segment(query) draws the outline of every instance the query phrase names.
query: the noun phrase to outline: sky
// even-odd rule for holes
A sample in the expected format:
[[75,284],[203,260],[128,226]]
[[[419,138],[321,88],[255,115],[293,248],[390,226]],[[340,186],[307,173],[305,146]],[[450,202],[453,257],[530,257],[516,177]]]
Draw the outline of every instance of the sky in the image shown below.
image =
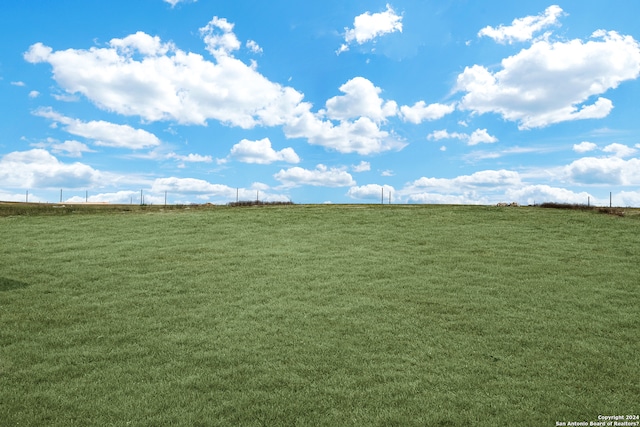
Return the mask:
[[638,0],[585,1],[397,0],[384,1],[204,0],[3,0],[0,9],[0,200],[39,202],[97,202],[147,204],[229,203],[237,200],[288,201],[299,203],[529,204],[551,202],[640,207],[640,29]]

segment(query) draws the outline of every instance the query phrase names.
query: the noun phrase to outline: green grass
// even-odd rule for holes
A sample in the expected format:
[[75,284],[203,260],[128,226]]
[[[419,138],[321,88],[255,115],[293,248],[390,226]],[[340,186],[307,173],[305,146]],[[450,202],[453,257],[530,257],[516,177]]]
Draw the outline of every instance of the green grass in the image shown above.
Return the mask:
[[596,421],[598,415],[639,413],[640,378],[640,215],[620,217],[589,212],[548,209],[456,206],[357,206],[256,207],[92,212],[75,211],[0,217],[0,424],[61,426],[258,425],[343,426],[377,425],[490,426],[514,425],[551,426],[557,421]]

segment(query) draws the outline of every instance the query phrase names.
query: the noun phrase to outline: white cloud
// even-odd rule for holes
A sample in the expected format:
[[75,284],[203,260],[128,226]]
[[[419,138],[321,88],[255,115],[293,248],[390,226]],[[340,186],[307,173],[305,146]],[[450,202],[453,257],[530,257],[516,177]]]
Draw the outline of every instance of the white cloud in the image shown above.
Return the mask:
[[129,57],[133,55],[137,52],[145,56],[161,56],[165,55],[170,51],[176,48],[170,43],[162,43],[161,39],[157,36],[153,37],[143,32],[139,31],[134,34],[128,36],[122,39],[111,39],[110,44],[115,50],[115,51],[125,56]]
[[604,97],[592,98],[615,88],[623,81],[636,79],[640,73],[640,48],[637,41],[630,36],[623,36],[613,31],[607,32],[599,30],[594,33],[589,41],[575,40],[552,43],[546,40],[538,40],[529,48],[502,60],[502,69],[494,73],[482,66],[476,65],[466,68],[457,78],[456,91],[465,92],[458,106],[461,110],[468,110],[478,114],[491,112],[499,114],[506,120],[518,122],[521,129],[541,127],[565,121],[606,117],[613,108],[612,102]]
[[[339,88],[345,95],[330,98],[326,103],[326,110],[320,110],[316,115],[310,111],[311,105],[307,103],[300,103],[284,127],[285,135],[289,138],[306,137],[309,143],[336,150],[342,153],[350,153],[354,152],[364,155],[402,149],[406,144],[393,134],[381,129],[380,124],[389,116],[397,114],[397,104],[393,101],[383,101],[378,95],[381,91],[368,80],[361,77],[355,77]],[[331,120],[323,120],[327,115]]]
[[[27,201],[27,192],[19,193],[14,193],[6,191],[0,189],[0,201],[23,202]],[[28,202],[45,202],[45,200],[29,191],[28,198]]]
[[509,193],[524,186],[518,171],[502,170],[486,170],[477,172],[470,175],[464,175],[452,178],[430,178],[424,177],[409,183],[403,188],[398,191],[399,197],[411,203],[460,204],[492,204],[502,201],[519,201],[518,195]]
[[233,188],[226,185],[214,184],[204,180],[189,178],[168,177],[170,178],[159,178],[154,181],[151,187],[151,193],[163,194],[165,191],[173,195],[195,196],[202,200],[217,200],[223,202],[235,201],[236,197],[242,200],[256,200],[256,190],[258,190],[260,200],[275,201],[289,201],[288,196],[281,194],[270,193],[266,191],[269,187],[259,183],[254,183],[251,189],[243,188]]
[[184,178],[171,177],[167,178],[159,178],[154,181],[151,188],[151,191],[157,193],[167,192],[183,194],[203,194],[222,197],[235,198],[236,193],[236,189],[225,185],[208,183],[208,181],[191,178]]
[[176,6],[179,3],[188,2],[192,2],[194,3],[198,1],[196,0],[162,0],[164,1],[172,6],[172,8]]
[[33,90],[28,93],[29,98],[33,99],[37,98],[40,94],[41,93],[35,90]]
[[[383,101],[378,94],[382,91],[362,76],[352,79],[340,87],[344,94],[327,100],[326,109],[314,114],[311,103],[303,102],[303,94],[290,87],[285,87],[272,82],[256,71],[255,64],[248,65],[230,55],[240,45],[233,33],[233,24],[222,18],[215,17],[201,31],[206,47],[214,56],[215,61],[205,60],[201,55],[180,50],[172,43],[164,43],[158,38],[139,32],[121,39],[112,39],[106,48],[72,49],[57,51],[40,43],[33,44],[24,55],[25,60],[34,63],[46,62],[53,67],[53,78],[68,95],[83,95],[104,110],[128,116],[138,116],[148,122],[174,120],[182,124],[206,125],[208,120],[216,120],[226,124],[247,129],[257,126],[282,126],[286,138],[306,138],[309,143],[346,153],[354,152],[365,155],[403,148],[406,144],[393,133],[380,128],[385,118],[397,114],[397,104],[393,101]],[[81,126],[83,122],[75,122],[77,126],[68,125],[68,132]],[[105,123],[90,122],[84,126],[100,124]],[[156,143],[149,139],[147,145]]]
[[248,40],[246,43],[246,47],[251,51],[254,53],[261,53],[264,51],[263,50],[258,44],[258,43],[253,40]]
[[535,16],[529,16],[522,18],[514,19],[510,26],[501,25],[496,28],[488,26],[480,30],[478,34],[479,37],[485,36],[491,38],[499,43],[506,43],[521,42],[531,40],[534,34],[539,32],[545,28],[551,26],[558,25],[558,18],[563,15],[563,11],[558,5],[552,5],[545,10],[542,14]]
[[230,153],[230,157],[245,163],[270,164],[274,162],[283,161],[289,163],[299,163],[300,159],[293,149],[289,147],[276,152],[272,147],[271,142],[268,137],[260,140],[254,141],[243,139],[237,144],[233,146]]
[[77,196],[73,196],[66,200],[66,202],[73,203],[81,203],[85,202],[94,203],[106,203],[119,204],[140,203],[140,192],[138,191],[124,190],[126,191],[109,192],[89,195],[88,197]]
[[450,133],[446,130],[437,130],[426,136],[430,140],[455,139],[466,142],[470,146],[476,145],[480,143],[494,143],[498,141],[496,137],[489,134],[486,129],[477,129],[471,134],[454,132]]
[[384,102],[379,96],[381,89],[374,86],[372,82],[365,78],[361,77],[355,77],[344,84],[338,89],[346,95],[333,97],[326,101],[326,113],[329,118],[337,120],[345,120],[360,117],[366,117],[378,123],[384,121],[387,117],[396,115],[397,111],[397,105],[395,101],[390,101]]
[[439,119],[451,113],[455,110],[455,104],[444,104],[436,103],[428,105],[423,101],[419,101],[411,107],[405,106],[400,107],[401,115],[403,120],[411,123],[418,124],[426,120],[430,121]]
[[469,138],[469,134],[455,132],[451,133],[444,129],[442,130],[438,130],[434,131],[426,137],[430,140],[438,141],[444,139],[451,139],[466,140]]
[[362,155],[367,155],[392,150],[399,150],[407,145],[394,135],[380,129],[377,123],[367,117],[361,117],[354,121],[343,121],[336,125],[329,121],[323,121],[309,111],[291,120],[284,128],[286,136],[290,138],[305,137],[309,143],[326,147],[342,153],[351,153],[355,152]]
[[24,55],[25,60],[34,63],[47,62],[53,67],[53,79],[70,95],[81,94],[103,109],[127,116],[136,115],[147,121],[174,120],[180,123],[205,125],[209,118],[244,128],[251,128],[257,125],[275,126],[285,123],[291,115],[298,114],[307,107],[299,105],[304,96],[293,89],[271,82],[251,67],[230,55],[238,46],[237,39],[232,32],[233,24],[217,17],[200,30],[207,48],[215,57],[215,62],[208,61],[201,55],[177,49],[172,43],[164,43],[158,38],[140,32],[122,39],[112,39],[106,48],[72,49],[57,51],[40,43],[33,44]]
[[607,153],[611,153],[615,156],[621,158],[628,157],[635,154],[638,151],[634,148],[632,148],[622,144],[617,143],[613,143],[608,145],[601,150]]
[[24,82],[20,81],[12,81],[11,84],[12,85],[20,87],[24,87],[27,85]]
[[573,145],[573,149],[575,152],[582,153],[594,150],[598,148],[597,144],[591,142],[585,141],[584,141],[579,144],[575,144]]
[[402,32],[403,27],[402,20],[402,16],[396,14],[389,4],[386,4],[386,11],[378,13],[373,13],[367,12],[355,17],[352,29],[345,28],[345,34],[344,38],[345,42],[337,52],[340,53],[348,50],[350,44],[356,43],[360,45],[373,40],[383,35],[392,33],[397,31]]
[[220,18],[216,16],[204,27],[200,28],[200,32],[206,45],[206,49],[217,58],[221,56],[228,56],[234,51],[240,49],[241,43],[233,32],[234,24],[230,23],[224,18]]
[[34,149],[27,151],[9,153],[0,158],[0,180],[5,186],[15,188],[37,188],[41,189],[52,188],[84,188],[88,186],[100,184],[101,179],[101,173],[89,166],[78,162],[70,164],[61,162],[47,151],[43,149]]
[[304,185],[331,187],[336,187],[351,186],[356,184],[351,175],[341,168],[328,168],[324,165],[318,164],[315,170],[311,170],[295,167],[285,170],[281,170],[273,176],[274,178],[283,183],[284,187],[292,187]]
[[505,194],[506,200],[513,201],[519,201],[524,204],[539,204],[547,202],[579,204],[586,204],[589,202],[594,205],[603,202],[595,198],[590,194],[586,192],[577,193],[573,191],[564,188],[552,187],[548,185],[528,185],[520,188],[508,189]]
[[488,134],[487,129],[477,129],[470,135],[467,142],[470,146],[479,144],[480,143],[494,143],[498,141],[497,137]]
[[128,125],[119,125],[104,121],[97,121],[83,122],[77,119],[70,118],[56,112],[50,108],[42,108],[34,112],[35,115],[47,118],[57,122],[61,123],[65,126],[65,130],[71,134],[84,137],[95,141],[96,145],[112,147],[117,147],[133,149],[140,149],[160,145],[160,140],[153,134],[141,129],[136,129]]
[[382,202],[384,196],[384,203],[388,203],[390,194],[392,198],[395,191],[394,187],[389,185],[367,184],[369,185],[351,187],[347,193],[348,196],[353,199],[364,200],[374,200]]
[[640,192],[636,191],[623,191],[616,194],[613,198],[613,202],[615,206],[633,206],[635,207],[640,206]]
[[371,171],[371,166],[369,162],[363,161],[361,161],[360,164],[356,165],[355,165],[352,167],[353,171],[358,173],[361,172]]
[[445,194],[425,192],[415,193],[407,195],[407,202],[411,203],[426,204],[489,204],[490,202],[485,198],[480,198],[476,195],[470,194]]
[[61,154],[71,157],[81,157],[83,152],[94,152],[87,145],[78,141],[73,140],[69,140],[62,143],[55,143],[51,145],[52,150],[54,153]]
[[518,172],[506,170],[487,170],[474,173],[470,175],[464,175],[453,178],[431,178],[423,177],[407,185],[403,190],[404,193],[418,193],[426,191],[436,193],[457,193],[481,188],[488,189],[503,188],[521,184],[521,180]]
[[610,157],[604,158],[587,157],[576,160],[564,168],[565,174],[570,181],[581,184],[586,184],[633,185],[640,185],[640,159],[636,158],[625,160],[619,157]]
[[182,162],[193,163],[210,163],[213,161],[212,156],[208,155],[204,156],[199,154],[195,154],[191,153],[187,155],[180,155],[172,152],[167,155],[166,158],[174,159],[178,160]]

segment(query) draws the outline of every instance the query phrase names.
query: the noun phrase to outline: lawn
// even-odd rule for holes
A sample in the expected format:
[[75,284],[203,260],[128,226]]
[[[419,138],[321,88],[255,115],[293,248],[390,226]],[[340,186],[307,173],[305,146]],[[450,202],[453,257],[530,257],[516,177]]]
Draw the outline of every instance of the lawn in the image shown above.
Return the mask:
[[229,425],[370,426],[555,426],[557,421],[598,421],[598,416],[640,413],[640,215],[613,216],[594,212],[523,207],[443,206],[294,205],[233,208],[224,207],[87,211],[66,208],[41,214],[0,216],[0,425],[95,426]]

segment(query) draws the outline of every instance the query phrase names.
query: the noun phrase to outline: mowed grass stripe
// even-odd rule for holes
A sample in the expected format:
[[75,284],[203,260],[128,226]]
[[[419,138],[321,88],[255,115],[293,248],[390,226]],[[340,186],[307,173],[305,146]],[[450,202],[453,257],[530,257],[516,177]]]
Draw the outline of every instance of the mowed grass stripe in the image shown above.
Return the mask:
[[640,356],[638,302],[640,239],[638,217],[613,217],[592,212],[459,206],[284,206],[142,213],[102,213],[0,218],[0,419],[3,425],[380,425],[551,425],[557,420],[595,420],[600,413],[633,413],[638,411]]

